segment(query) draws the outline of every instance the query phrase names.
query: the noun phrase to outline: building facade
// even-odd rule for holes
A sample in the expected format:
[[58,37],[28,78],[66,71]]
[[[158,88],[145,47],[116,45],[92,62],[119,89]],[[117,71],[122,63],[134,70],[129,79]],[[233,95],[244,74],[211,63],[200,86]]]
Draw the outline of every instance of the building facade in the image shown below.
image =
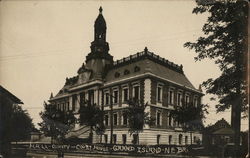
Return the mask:
[[[180,145],[191,144],[195,143],[195,140],[202,140],[202,134],[198,131],[192,131],[191,136],[189,131],[183,131],[182,126],[170,117],[169,113],[177,106],[182,106],[183,103],[193,103],[194,106],[201,104],[202,92],[194,87],[184,74],[182,65],[175,64],[149,51],[146,46],[143,51],[113,62],[113,57],[109,52],[109,45],[106,41],[106,23],[102,13],[102,7],[94,24],[94,41],[90,44],[91,51],[86,57],[85,63],[78,69],[78,75],[70,78],[66,78],[65,84],[56,96],[50,98],[50,103],[58,109],[65,111],[71,110],[77,114],[81,104],[86,100],[96,104],[103,108],[105,112],[104,123],[106,127],[106,131],[104,135],[94,135],[94,143],[109,143],[110,139],[110,123],[113,122],[114,129],[113,134],[113,143],[120,144],[166,144],[173,144]],[[142,133],[131,135],[128,132],[128,119],[123,110],[129,106],[125,103],[132,98],[134,98],[148,104],[145,111],[149,113],[150,117],[155,118],[155,125],[146,125]],[[113,106],[113,114],[110,113],[110,106],[111,102]],[[87,134],[80,134],[79,137],[85,137]],[[113,117],[113,121],[109,119]],[[191,140],[190,136],[194,137]]]

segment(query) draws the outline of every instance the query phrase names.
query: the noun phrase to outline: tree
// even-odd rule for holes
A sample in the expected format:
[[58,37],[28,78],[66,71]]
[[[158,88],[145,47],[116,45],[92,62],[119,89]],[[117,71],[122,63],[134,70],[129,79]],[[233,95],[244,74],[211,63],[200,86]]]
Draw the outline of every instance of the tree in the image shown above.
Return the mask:
[[222,73],[217,79],[209,79],[202,84],[207,89],[206,93],[217,95],[219,102],[216,106],[217,108],[217,112],[223,111],[231,107],[232,108],[231,125],[235,132],[234,139],[237,151],[239,150],[240,136],[240,131],[241,111],[247,111],[246,102],[246,81],[247,75],[246,71],[247,55],[247,31],[248,3],[242,0],[213,1],[205,1],[197,0],[197,6],[193,9],[193,13],[198,14],[209,13],[207,21],[203,26],[202,31],[204,32],[204,36],[198,38],[196,42],[187,42],[183,46],[196,51],[197,55],[194,60],[199,61],[207,58],[209,59],[213,59],[220,69]]
[[11,136],[11,141],[22,141],[29,140],[30,138],[30,134],[34,128],[35,128],[33,122],[32,124],[32,120],[26,110],[23,110],[21,106],[17,105],[15,105],[13,109],[13,112],[10,123],[11,124],[9,133]]
[[72,127],[76,121],[73,111],[63,111],[56,109],[56,107],[50,104],[47,104],[45,101],[44,104],[44,111],[40,113],[40,115],[43,120],[42,122],[38,124],[40,126],[40,130],[45,134],[45,136],[51,137],[53,139],[57,140],[59,143],[63,141],[65,136],[73,127]]
[[191,146],[192,144],[192,131],[195,130],[201,130],[203,127],[203,122],[202,122],[205,117],[206,113],[207,115],[208,113],[207,109],[208,105],[203,105],[203,104],[195,106],[194,106],[192,102],[188,104],[185,104],[183,101],[182,106],[176,106],[174,110],[170,111],[170,116],[176,121],[182,124],[183,125],[182,127],[185,131],[189,131],[190,132]]
[[128,100],[127,105],[128,103],[128,107],[129,108],[125,109],[125,115],[127,115],[128,119],[129,132],[130,134],[131,135],[135,133],[137,134],[141,132],[143,132],[144,127],[146,124],[151,125],[153,124],[154,120],[154,119],[150,117],[149,112],[145,112],[145,110],[148,105],[147,103],[145,104],[139,101],[134,100],[136,99],[130,99],[132,100]]
[[100,109],[100,107],[95,104],[91,104],[91,102],[90,101],[86,101],[81,105],[80,106],[79,112],[80,116],[79,119],[80,125],[85,125],[90,127],[90,143],[92,143],[93,139],[93,131],[94,131],[98,134],[103,134],[105,130],[104,124],[103,121],[104,115],[104,111]]
[[11,153],[11,144],[9,144],[13,141],[20,141],[27,140],[30,138],[30,134],[33,128],[34,128],[34,123],[33,125],[32,120],[26,110],[23,110],[21,106],[13,103],[8,97],[1,95],[0,96],[0,154],[2,154],[6,157],[9,157]]

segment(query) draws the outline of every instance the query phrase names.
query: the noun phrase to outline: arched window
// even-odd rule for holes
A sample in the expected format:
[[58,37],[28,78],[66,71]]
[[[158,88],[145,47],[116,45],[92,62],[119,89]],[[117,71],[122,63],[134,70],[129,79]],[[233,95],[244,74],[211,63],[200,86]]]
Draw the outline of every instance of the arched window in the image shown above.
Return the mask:
[[125,71],[124,69],[124,75],[130,74],[130,71],[126,69]]
[[136,66],[134,68],[134,72],[139,72],[140,71],[140,67]]
[[120,73],[118,72],[115,73],[115,78],[118,78],[120,75]]
[[182,144],[182,134],[179,134],[179,144]]
[[185,144],[188,144],[188,136],[185,136]]
[[172,135],[169,135],[169,144],[172,144]]

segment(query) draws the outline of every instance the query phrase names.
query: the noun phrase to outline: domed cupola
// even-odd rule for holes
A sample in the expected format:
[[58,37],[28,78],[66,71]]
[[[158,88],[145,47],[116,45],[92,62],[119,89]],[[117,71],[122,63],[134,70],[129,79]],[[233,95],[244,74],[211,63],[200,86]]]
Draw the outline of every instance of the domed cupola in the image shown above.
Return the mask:
[[113,55],[112,57],[109,53],[109,45],[107,41],[106,43],[106,32],[107,28],[105,20],[102,13],[103,10],[101,6],[99,9],[99,14],[96,20],[95,19],[94,30],[94,40],[91,44],[90,49],[91,47],[91,51],[86,57],[86,66],[92,70],[93,70],[93,79],[99,79],[103,78],[104,70],[106,66],[112,64],[113,62]]
[[106,41],[106,29],[107,29],[105,20],[102,14],[102,10],[103,10],[101,6],[99,9],[99,14],[95,22],[94,29],[95,27],[95,40],[102,40]]

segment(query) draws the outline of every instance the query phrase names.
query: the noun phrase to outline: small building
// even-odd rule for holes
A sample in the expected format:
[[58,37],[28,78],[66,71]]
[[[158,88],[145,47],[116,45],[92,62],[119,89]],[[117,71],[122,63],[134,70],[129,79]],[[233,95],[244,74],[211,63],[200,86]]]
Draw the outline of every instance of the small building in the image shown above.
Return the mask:
[[233,138],[234,132],[228,122],[223,118],[222,119],[218,121],[213,125],[206,127],[204,131],[203,142],[204,146],[219,145],[227,144],[229,145],[233,145]]
[[[55,106],[58,110],[65,111],[73,111],[78,117],[78,111],[84,100],[89,100],[92,104],[96,104],[103,108],[105,112],[104,123],[106,127],[106,132],[102,135],[94,135],[94,143],[110,143],[110,118],[113,118],[113,125],[114,129],[112,137],[114,144],[146,144],[150,145],[161,144],[168,144],[185,145],[193,143],[195,138],[202,141],[202,135],[199,130],[189,131],[184,131],[181,124],[176,121],[169,115],[171,110],[178,106],[182,106],[183,102],[186,104],[192,103],[193,107],[201,104],[201,99],[203,94],[200,90],[195,88],[185,75],[183,69],[183,65],[178,65],[148,50],[147,46],[143,51],[128,56],[113,62],[113,57],[109,52],[109,44],[106,40],[106,23],[102,13],[102,7],[100,11],[94,25],[94,41],[90,43],[91,52],[86,56],[86,60],[78,70],[77,75],[70,78],[66,78],[65,84],[61,90],[55,96],[50,98],[51,106]],[[142,133],[131,135],[128,132],[128,119],[124,112],[128,106],[126,102],[132,98],[144,103],[149,103],[145,111],[156,120],[155,124],[146,126]],[[75,133],[84,133],[79,126]],[[81,138],[89,135],[88,134],[77,135]],[[111,102],[113,106],[113,112],[112,114],[110,106]],[[193,138],[190,138],[190,132]]]
[[31,142],[40,141],[41,137],[42,139],[42,134],[38,129],[34,128],[33,129],[30,134],[31,136],[30,140]]

